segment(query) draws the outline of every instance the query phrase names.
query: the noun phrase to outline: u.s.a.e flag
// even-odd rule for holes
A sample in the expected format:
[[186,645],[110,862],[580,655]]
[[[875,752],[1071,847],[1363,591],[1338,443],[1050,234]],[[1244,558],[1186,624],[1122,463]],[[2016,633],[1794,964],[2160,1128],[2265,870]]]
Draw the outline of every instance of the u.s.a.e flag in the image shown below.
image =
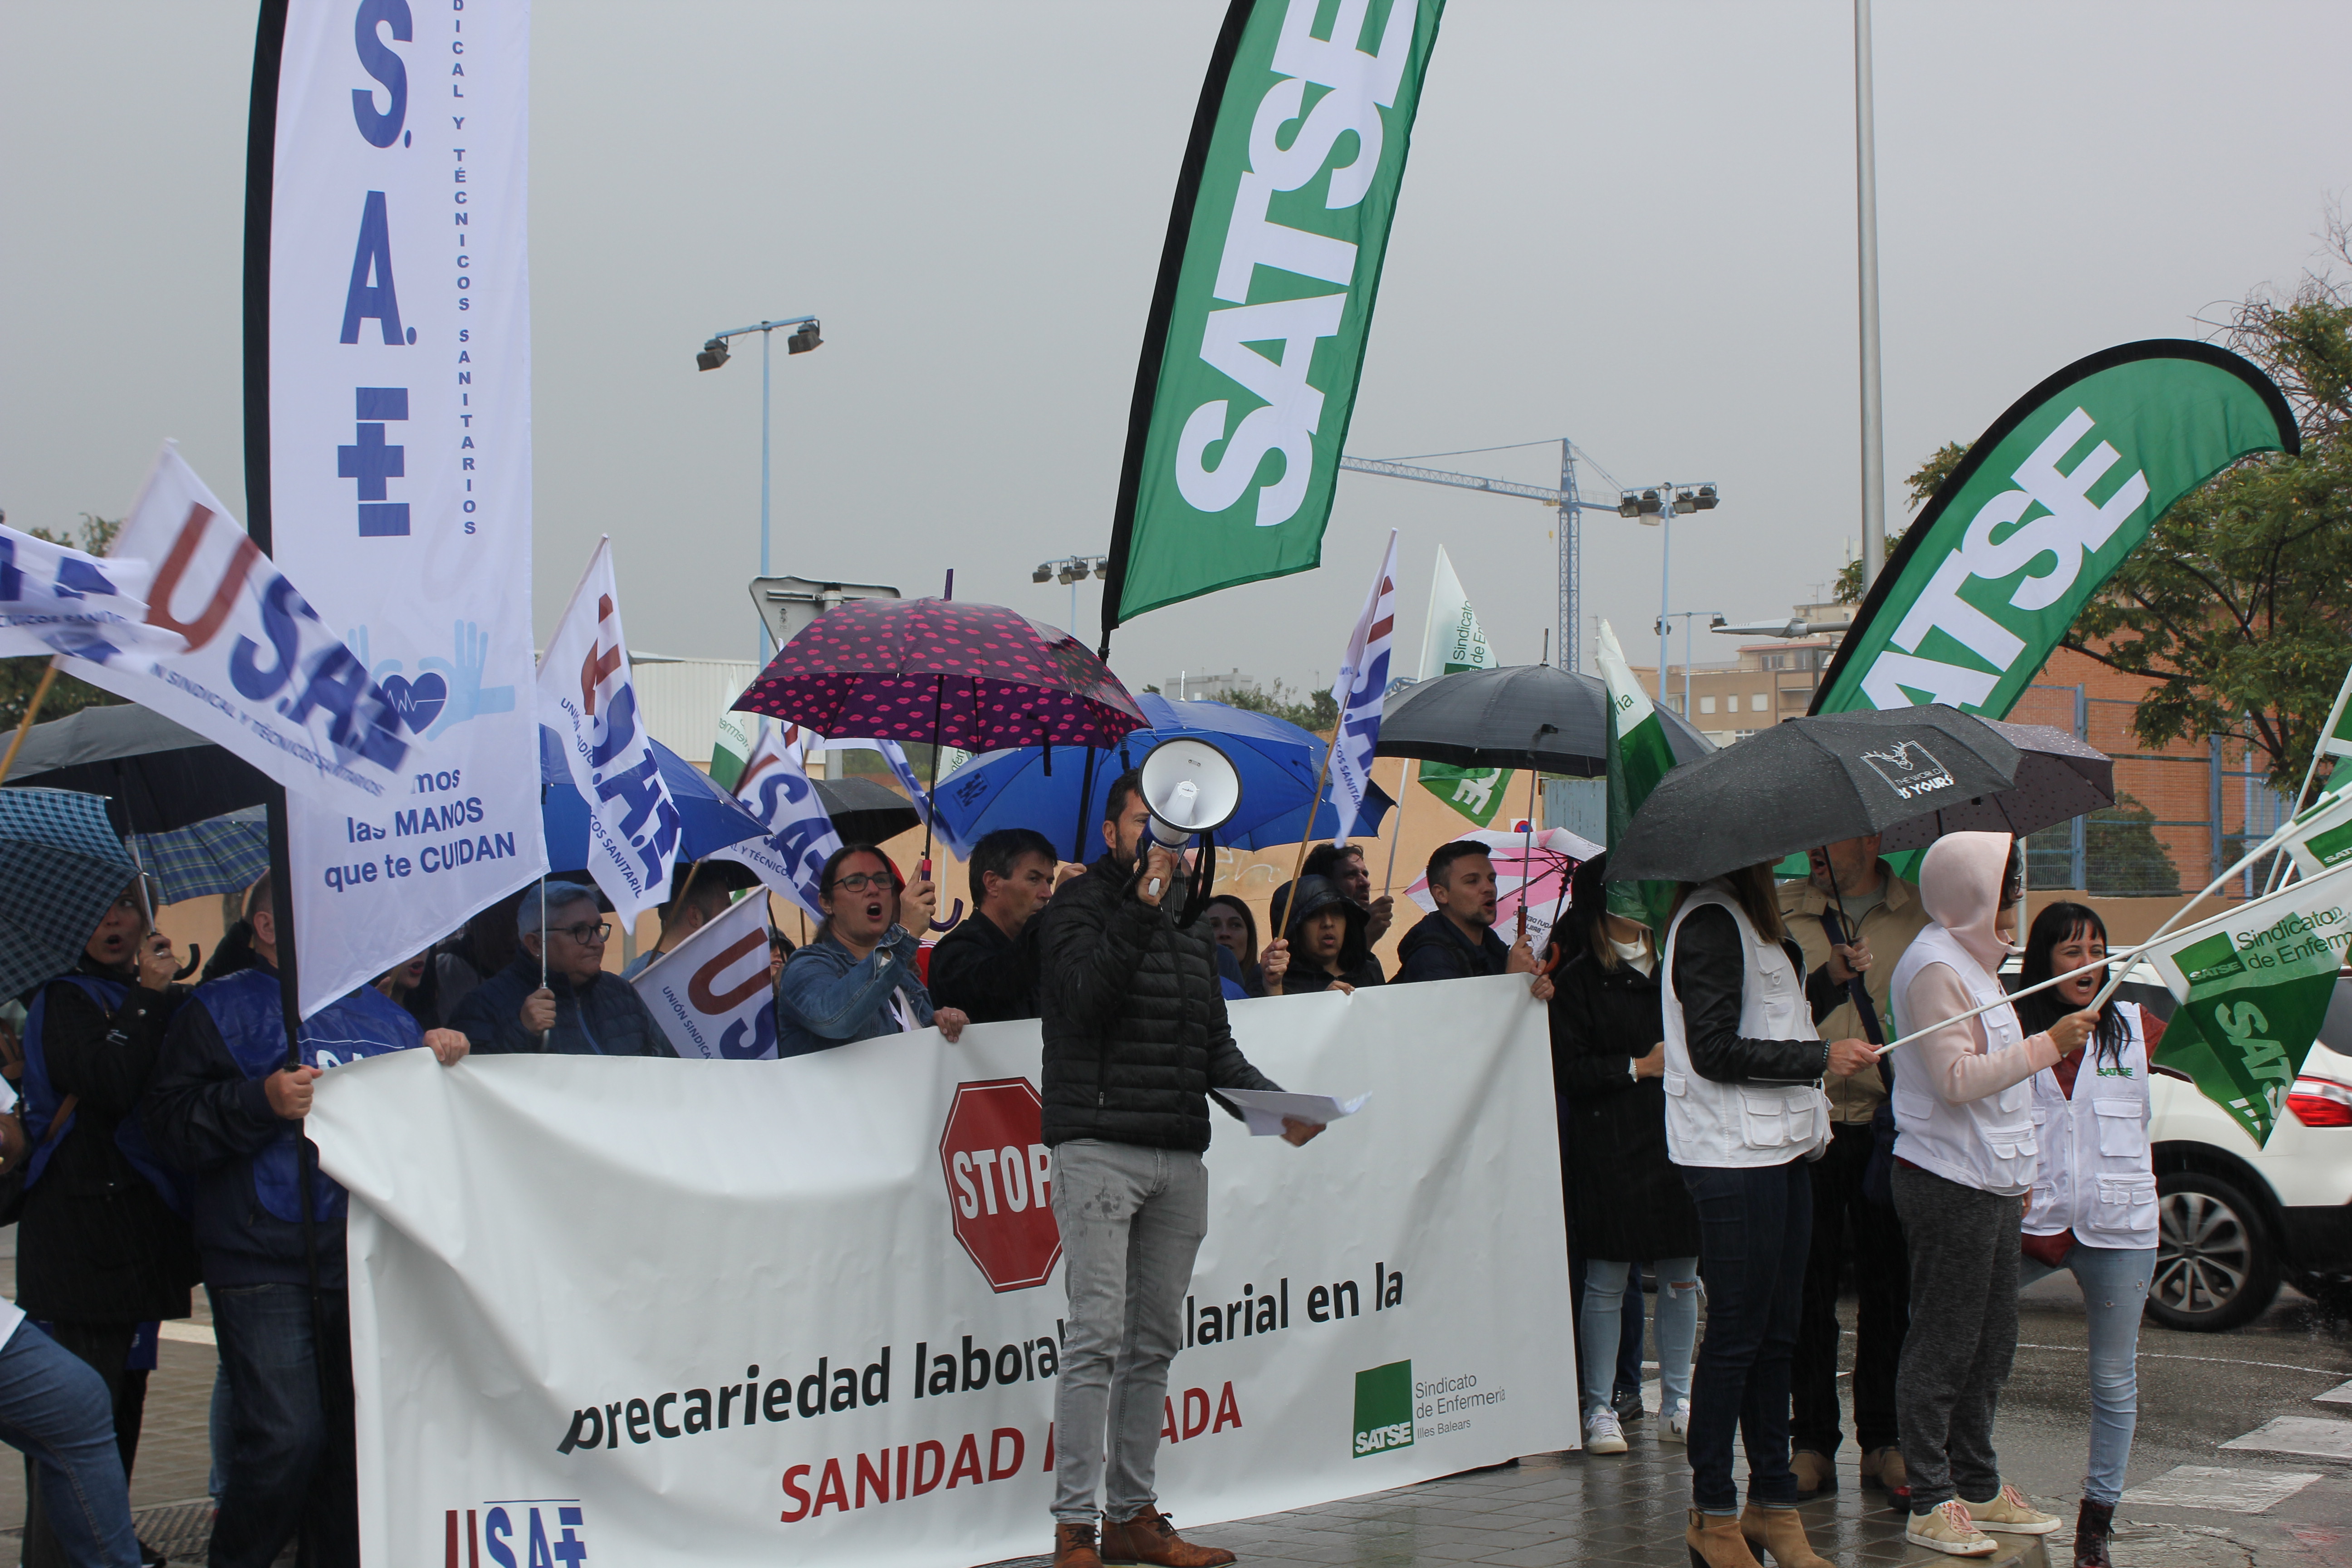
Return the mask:
[[1382,561],[1350,636],[1332,692],[1339,714],[1329,758],[1335,805],[1345,804],[1339,815],[1350,833],[1370,830],[1381,812],[1366,807],[1372,790],[1371,771],[1391,668],[1393,640],[1397,533],[1391,530]]
[[[763,716],[731,711],[721,720],[720,737],[714,751],[712,775],[745,805],[768,830],[765,837],[749,839],[713,852],[713,858],[736,861],[752,869],[769,889],[792,900],[816,921],[825,917],[819,901],[821,871],[826,860],[844,847],[803,764],[806,731]],[[740,755],[730,752],[734,744],[747,744]]]
[[[1483,628],[1442,542],[1437,548],[1422,658],[1417,678],[1424,679],[1464,671],[1496,668],[1496,658]],[[1507,800],[1512,771],[1496,768],[1466,768],[1423,760],[1416,775],[1419,784],[1480,828],[1490,827]]]
[[1180,174],[1138,370],[1103,597],[1103,635],[1143,612],[1225,587],[1317,566],[1422,88],[1444,2],[1433,0],[1233,0],[1216,41]]

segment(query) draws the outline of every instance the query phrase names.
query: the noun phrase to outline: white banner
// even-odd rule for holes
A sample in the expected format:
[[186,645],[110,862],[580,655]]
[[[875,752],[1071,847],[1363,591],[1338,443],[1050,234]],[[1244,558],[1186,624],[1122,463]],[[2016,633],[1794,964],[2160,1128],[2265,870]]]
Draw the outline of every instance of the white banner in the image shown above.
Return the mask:
[[371,816],[299,794],[289,803],[301,1005],[306,1014],[455,929],[471,913],[544,871],[531,662],[530,350],[526,209],[529,10],[527,0],[413,6],[384,0],[290,0],[277,93],[268,276],[268,510],[275,557],[401,711],[409,749],[398,790]]
[[71,659],[69,673],[163,715],[221,745],[289,789],[318,793],[321,809],[376,816],[411,783],[402,770],[411,750],[399,710],[337,634],[327,627],[292,581],[259,552],[242,527],[168,442],[110,551],[110,563],[145,572],[157,563],[144,615],[152,638],[157,651],[120,655],[104,664]]
[[633,983],[680,1058],[707,1060],[773,1058],[777,1042],[769,942],[768,900],[763,890],[743,897],[640,973]]
[[121,558],[100,558],[0,525],[0,657],[83,656],[69,660],[69,672],[83,678],[100,662],[174,651],[184,645],[180,635],[146,625],[151,564],[125,551]]
[[[952,1047],[929,1029],[768,1063],[494,1056],[445,1070],[420,1051],[355,1064],[321,1079],[310,1125],[328,1171],[352,1189],[349,1251],[363,1556],[377,1563],[564,1562],[567,1540],[597,1563],[935,1568],[1036,1553],[1050,1541],[1051,1424],[1065,1298],[1036,1094],[1037,1024],[975,1025]],[[1157,1479],[1163,1505],[1187,1525],[1292,1510],[1578,1442],[1563,1221],[1545,1011],[1515,975],[1237,1003],[1230,1014],[1244,1053],[1286,1089],[1372,1098],[1303,1150],[1214,1115],[1208,1230],[1184,1304],[1187,1344],[1171,1365]]]
[[572,784],[588,808],[587,868],[623,921],[630,925],[667,900],[682,829],[681,816],[659,771],[649,730],[639,716],[608,541],[602,537],[545,649],[537,676],[538,720],[565,760]]
[[1365,805],[1371,784],[1371,770],[1391,668],[1393,636],[1397,532],[1392,529],[1382,562],[1354,628],[1331,692],[1339,713],[1329,761],[1335,806],[1344,802],[1349,810],[1341,814],[1342,836],[1367,829]]
[[[754,870],[769,889],[791,900],[815,920],[824,920],[818,883],[825,861],[843,846],[803,763],[806,731],[759,715],[755,741],[744,736],[747,748],[731,792],[770,829],[768,838],[744,841],[713,852],[710,858],[738,862]],[[729,719],[753,719],[751,714],[730,714]]]

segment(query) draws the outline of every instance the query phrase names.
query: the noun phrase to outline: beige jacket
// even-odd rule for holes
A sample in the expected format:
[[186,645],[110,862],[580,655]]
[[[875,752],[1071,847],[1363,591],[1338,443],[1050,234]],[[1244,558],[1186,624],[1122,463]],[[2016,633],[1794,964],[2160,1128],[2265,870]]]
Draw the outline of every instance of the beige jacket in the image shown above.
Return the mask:
[[[1874,960],[1864,981],[1880,1021],[1883,1038],[1891,1038],[1889,991],[1895,965],[1928,920],[1915,884],[1897,878],[1883,858],[1878,867],[1885,883],[1885,897],[1860,919],[1860,935],[1869,943]],[[1830,943],[1819,916],[1833,901],[1805,880],[1781,882],[1778,900],[1790,934],[1801,947],[1808,974],[1821,967],[1830,957]],[[1879,1072],[1868,1069],[1843,1078],[1831,1078],[1825,1083],[1834,1122],[1869,1123],[1886,1096]],[[1817,1026],[1820,1038],[1826,1040],[1865,1037],[1854,1007],[1847,1001],[1825,1016]]]

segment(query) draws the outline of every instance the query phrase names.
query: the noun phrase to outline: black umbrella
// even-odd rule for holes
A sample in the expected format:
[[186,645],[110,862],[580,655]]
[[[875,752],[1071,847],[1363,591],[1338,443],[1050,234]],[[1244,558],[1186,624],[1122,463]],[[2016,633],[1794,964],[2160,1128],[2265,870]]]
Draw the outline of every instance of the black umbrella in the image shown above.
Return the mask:
[[[1606,775],[1608,698],[1604,682],[1596,677],[1540,665],[1465,671],[1419,682],[1387,698],[1375,752],[1379,755],[1414,758],[1465,768],[1530,768],[1555,774],[1587,778]],[[1662,706],[1656,710],[1677,762],[1692,762],[1717,750],[1705,735]]]
[[1887,830],[1946,799],[1958,802],[2007,790],[2013,784],[2021,758],[2017,748],[1984,721],[1945,705],[1815,716],[1789,721],[1669,773],[1644,801],[1612,857],[1612,879],[1696,881],[1833,842]]
[[267,776],[228,751],[148,709],[128,704],[92,707],[31,728],[5,784],[79,791],[108,797],[107,812],[118,834],[166,832],[267,802],[274,789]]
[[1905,821],[1885,831],[1881,848],[1886,852],[1923,848],[1943,834],[1960,831],[2006,831],[2020,837],[2114,804],[2113,760],[2070,733],[2053,727],[1985,721],[2019,750],[2020,760],[2012,787],[2000,793],[1944,802],[1929,814]]
[[904,797],[869,778],[853,776],[837,779],[823,778],[811,781],[838,837],[845,844],[879,844],[919,825],[921,818],[911,804]]

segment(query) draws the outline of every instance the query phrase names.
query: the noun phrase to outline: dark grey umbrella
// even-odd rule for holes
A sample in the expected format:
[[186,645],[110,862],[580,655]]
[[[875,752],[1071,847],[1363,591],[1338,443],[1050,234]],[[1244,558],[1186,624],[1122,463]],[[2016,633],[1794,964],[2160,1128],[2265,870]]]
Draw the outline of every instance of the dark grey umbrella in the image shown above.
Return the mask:
[[1789,721],[1669,773],[1644,801],[1612,857],[1611,879],[1699,881],[1731,870],[1837,841],[1879,832],[1921,815],[1936,802],[1991,795],[2011,787],[2019,764],[2019,750],[1988,723],[1945,705],[1816,716]]
[[91,707],[31,728],[5,785],[76,790],[108,797],[108,811],[118,834],[164,832],[266,803],[273,789],[268,777],[229,751],[143,707],[125,704]]
[[[1577,777],[1604,777],[1607,764],[1607,693],[1600,678],[1542,665],[1465,671],[1419,682],[1387,698],[1376,748],[1378,755],[1414,758],[1465,768],[1534,768],[1545,773]],[[1717,751],[1706,736],[1662,706],[1656,710],[1677,762],[1691,762]]]
[[854,777],[815,779],[811,781],[837,836],[845,845],[863,843],[877,845],[920,824],[920,816],[908,800],[870,778]]
[[1884,833],[1882,852],[1924,848],[1944,834],[1959,831],[2004,831],[2021,837],[2114,804],[2113,760],[2066,731],[2053,727],[1985,721],[2018,749],[2020,761],[2011,787],[1997,794],[1944,802],[1934,812],[1898,824]]

